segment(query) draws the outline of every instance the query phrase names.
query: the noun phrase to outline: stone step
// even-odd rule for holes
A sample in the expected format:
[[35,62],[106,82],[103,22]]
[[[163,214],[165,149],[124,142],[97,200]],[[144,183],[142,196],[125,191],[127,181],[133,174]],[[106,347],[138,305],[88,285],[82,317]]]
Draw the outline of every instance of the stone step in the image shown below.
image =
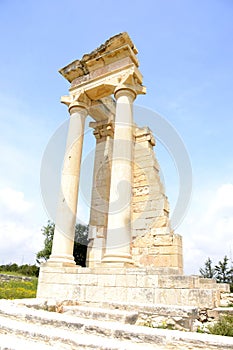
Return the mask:
[[[25,337],[22,337],[10,334],[1,334],[1,329],[0,331],[0,350],[23,350],[27,349],[40,350],[54,350],[54,347],[49,345],[26,339]],[[62,347],[58,349],[62,350]]]
[[221,316],[228,315],[232,315],[233,317],[233,307],[217,307],[219,308],[215,308],[211,310],[207,310],[207,313],[208,317],[211,317],[215,319],[219,319]]
[[[121,312],[129,312],[129,322],[123,322],[126,323],[140,325],[144,324],[149,321],[159,319],[169,320],[173,320],[174,324],[174,329],[189,331],[192,331],[194,326],[195,320],[197,320],[199,316],[199,312],[197,307],[191,306],[183,306],[160,304],[129,303],[119,302],[111,302],[113,303],[105,302],[100,303],[85,303],[85,309],[90,310],[97,308],[101,310],[106,310],[109,314],[109,310],[112,310],[116,315]],[[118,321],[120,321],[119,317]]]
[[[0,316],[0,341],[1,343],[0,350],[23,350],[27,349],[40,350],[53,350],[51,349],[62,350],[89,349],[113,350],[124,349],[141,350],[146,349],[151,350],[156,348],[152,345],[143,343],[139,344],[132,344],[129,340],[107,339],[101,336],[90,334],[82,334],[67,330],[61,329],[58,331],[56,327],[51,327],[44,325],[32,324],[25,322],[10,319]],[[155,349],[165,349],[159,347]],[[2,334],[1,333],[8,333],[6,334]]]
[[137,312],[131,312],[123,310],[114,309],[98,307],[82,306],[63,306],[62,311],[63,314],[69,315],[96,320],[111,321],[115,321],[127,324],[135,324],[137,320],[138,316]]
[[124,324],[119,322],[92,320],[80,318],[73,316],[40,310],[36,310],[25,307],[21,307],[9,301],[0,302],[0,332],[10,334],[14,337],[23,337],[28,341],[36,341],[41,342],[46,345],[52,346],[56,349],[75,349],[107,349],[111,350],[118,349],[141,349],[161,349],[191,350],[198,349],[233,349],[233,338],[229,337],[213,336],[213,335],[176,331]]

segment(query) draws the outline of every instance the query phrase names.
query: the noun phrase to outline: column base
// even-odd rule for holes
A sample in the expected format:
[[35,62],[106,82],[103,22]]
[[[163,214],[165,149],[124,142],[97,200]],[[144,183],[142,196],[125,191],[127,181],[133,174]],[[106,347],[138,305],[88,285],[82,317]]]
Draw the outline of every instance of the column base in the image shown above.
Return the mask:
[[134,263],[130,254],[112,254],[108,253],[110,254],[105,254],[103,260],[102,258],[101,264],[105,264],[109,266],[109,265],[116,266],[116,265],[120,267],[121,266],[127,266],[128,264],[133,265]]
[[58,266],[60,267],[65,266],[63,267],[70,266],[76,266],[76,264],[72,255],[68,255],[62,256],[51,255],[49,259],[44,265],[45,266]]

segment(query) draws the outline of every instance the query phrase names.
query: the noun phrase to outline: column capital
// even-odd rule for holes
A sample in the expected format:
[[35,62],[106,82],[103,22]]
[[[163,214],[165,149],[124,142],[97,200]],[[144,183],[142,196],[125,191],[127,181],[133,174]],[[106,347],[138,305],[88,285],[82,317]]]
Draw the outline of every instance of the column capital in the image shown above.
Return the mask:
[[134,101],[137,96],[137,92],[136,91],[132,85],[124,84],[120,84],[120,85],[116,87],[114,93],[114,97],[117,99],[122,96],[126,96],[129,97]]
[[146,89],[140,82],[136,76],[134,70],[130,69],[130,70],[121,76],[120,83],[115,87],[114,94],[114,95],[116,99],[124,95],[129,96],[134,100],[137,96],[139,94],[144,94],[146,93]]
[[71,116],[74,113],[79,112],[80,114],[80,112],[87,115],[88,113],[88,106],[84,103],[77,101],[73,101],[73,102],[69,104],[68,109],[68,110]]
[[114,126],[112,121],[106,121],[104,122],[91,122],[90,121],[89,126],[94,129],[93,133],[96,139],[99,140],[101,139],[104,140],[108,137],[113,138],[114,134]]
[[85,110],[86,110],[86,113],[88,113],[88,110],[91,105],[91,101],[86,94],[85,91],[80,91],[79,93],[75,95],[63,96],[61,98],[61,103],[63,103],[68,106],[68,109],[70,114],[75,113],[75,108],[76,110],[77,108],[80,113],[80,109]]

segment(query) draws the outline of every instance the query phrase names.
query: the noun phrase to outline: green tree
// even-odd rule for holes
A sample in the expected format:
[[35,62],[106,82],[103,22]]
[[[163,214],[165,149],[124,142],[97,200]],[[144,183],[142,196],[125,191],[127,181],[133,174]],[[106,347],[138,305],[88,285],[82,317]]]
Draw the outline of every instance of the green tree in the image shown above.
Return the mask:
[[50,221],[49,220],[46,226],[45,226],[41,229],[42,233],[45,237],[44,244],[44,248],[40,251],[38,252],[36,257],[38,263],[41,263],[48,260],[51,253],[52,248],[52,244],[55,226],[55,224]]
[[201,274],[204,278],[214,278],[215,274],[215,270],[212,266],[212,262],[210,258],[208,256],[208,258],[205,263],[204,266],[204,268],[200,268],[200,270],[199,270]]
[[[88,226],[79,224],[76,224],[75,231],[75,237],[74,248],[73,253],[76,264],[84,267],[86,262],[87,247],[88,241]],[[52,243],[54,234],[55,224],[48,220],[48,224],[41,229],[42,233],[45,237],[44,244],[44,248],[40,251],[37,254],[36,259],[37,257],[37,262],[40,263],[44,262],[48,260],[52,250]]]
[[218,265],[215,266],[216,276],[216,278],[217,282],[222,283],[232,283],[233,281],[233,269],[228,266],[228,264],[229,260],[227,256],[224,256],[223,261],[219,261]]

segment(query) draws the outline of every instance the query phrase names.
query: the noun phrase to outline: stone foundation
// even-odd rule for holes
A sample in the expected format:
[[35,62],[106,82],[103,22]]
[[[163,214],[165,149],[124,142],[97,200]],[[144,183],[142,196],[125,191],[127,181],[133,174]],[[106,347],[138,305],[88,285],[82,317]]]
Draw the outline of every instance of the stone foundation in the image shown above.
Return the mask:
[[189,276],[177,275],[177,270],[170,268],[164,269],[160,268],[92,268],[47,266],[45,264],[41,267],[40,272],[37,297],[50,299],[52,298],[64,300],[67,299],[73,299],[82,302],[119,302],[153,304],[178,305],[186,305],[199,307],[212,308],[219,306],[220,298],[220,289],[218,284],[212,279],[204,279],[197,276]]

